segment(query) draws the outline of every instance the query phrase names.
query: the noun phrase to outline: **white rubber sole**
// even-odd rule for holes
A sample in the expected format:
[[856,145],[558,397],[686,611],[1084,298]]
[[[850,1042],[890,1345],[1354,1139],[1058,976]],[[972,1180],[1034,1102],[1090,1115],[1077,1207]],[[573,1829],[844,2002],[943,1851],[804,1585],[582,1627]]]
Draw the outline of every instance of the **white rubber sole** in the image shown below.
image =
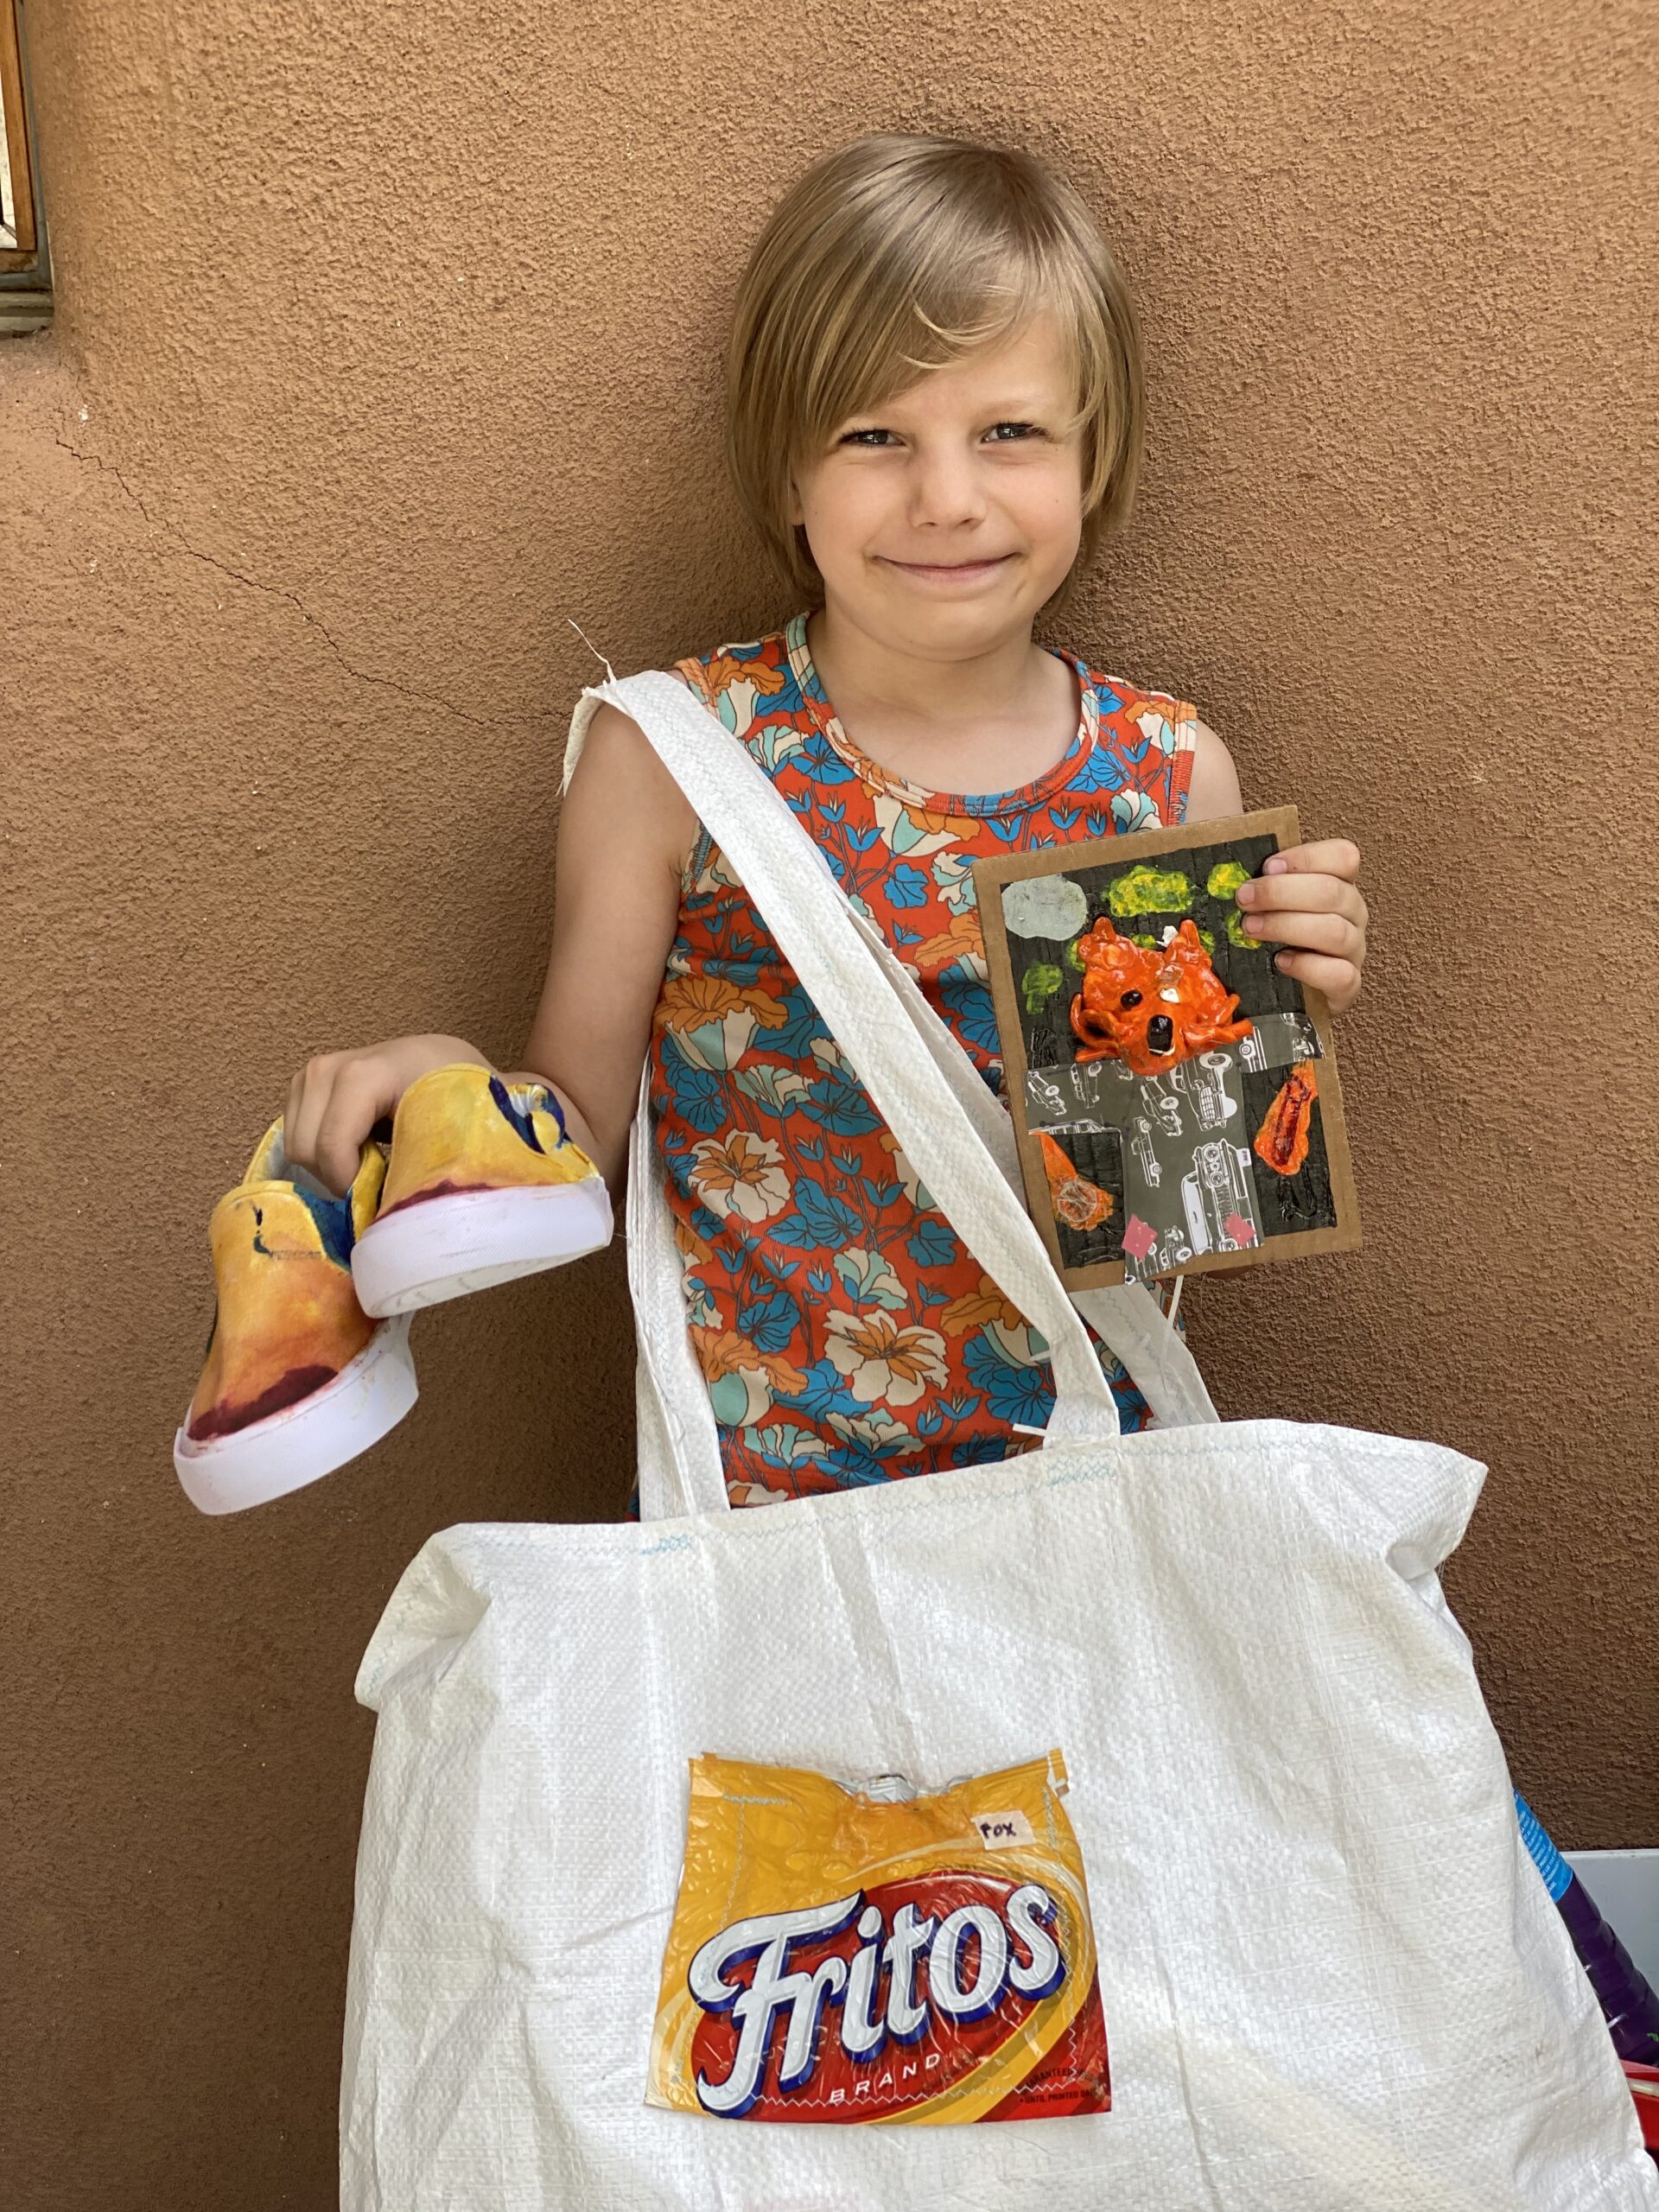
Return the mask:
[[364,1348],[333,1380],[310,1395],[241,1430],[203,1441],[191,1440],[182,1425],[175,1435],[173,1457],[179,1480],[190,1501],[207,1515],[223,1515],[257,1506],[315,1482],[373,1446],[412,1408],[418,1394],[408,1340],[410,1320],[401,1317],[385,1322]]
[[573,1184],[449,1193],[428,1199],[373,1222],[353,1247],[352,1265],[359,1301],[371,1316],[401,1315],[581,1257],[609,1243],[614,1232],[612,1209],[604,1183],[596,1176]]

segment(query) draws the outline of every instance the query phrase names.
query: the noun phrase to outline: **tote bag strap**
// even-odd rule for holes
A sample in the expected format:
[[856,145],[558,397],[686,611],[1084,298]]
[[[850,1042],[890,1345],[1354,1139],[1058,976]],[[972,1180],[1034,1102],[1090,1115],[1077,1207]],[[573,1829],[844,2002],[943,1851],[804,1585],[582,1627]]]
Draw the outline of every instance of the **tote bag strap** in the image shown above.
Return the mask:
[[[1016,1176],[1010,1123],[959,1046],[872,926],[851,906],[781,795],[741,743],[682,683],[664,671],[651,671],[584,690],[572,727],[578,746],[594,702],[607,699],[637,721],[734,868],[906,1154],[969,1251],[1048,1342],[1058,1392],[1047,1440],[1116,1435],[1116,1411],[1090,1342],[1011,1184]],[[1186,1349],[1144,1289],[1137,1286],[1098,1300],[1100,1332],[1141,1384],[1159,1418],[1172,1422],[1215,1418]]]
[[694,1354],[682,1286],[683,1275],[664,1186],[664,1169],[651,1133],[647,1064],[630,1136],[626,1213],[626,1257],[637,1339],[636,1399],[639,1513],[642,1522],[728,1510],[729,1503],[709,1389]]

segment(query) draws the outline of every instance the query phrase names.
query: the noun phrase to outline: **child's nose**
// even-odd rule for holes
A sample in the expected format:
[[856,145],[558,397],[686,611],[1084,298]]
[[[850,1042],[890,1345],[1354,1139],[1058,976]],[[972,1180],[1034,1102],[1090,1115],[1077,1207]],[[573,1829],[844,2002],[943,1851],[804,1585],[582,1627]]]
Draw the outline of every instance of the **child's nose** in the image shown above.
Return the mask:
[[912,522],[948,526],[978,518],[984,512],[984,499],[971,459],[967,456],[938,452],[917,455],[911,475],[910,504]]

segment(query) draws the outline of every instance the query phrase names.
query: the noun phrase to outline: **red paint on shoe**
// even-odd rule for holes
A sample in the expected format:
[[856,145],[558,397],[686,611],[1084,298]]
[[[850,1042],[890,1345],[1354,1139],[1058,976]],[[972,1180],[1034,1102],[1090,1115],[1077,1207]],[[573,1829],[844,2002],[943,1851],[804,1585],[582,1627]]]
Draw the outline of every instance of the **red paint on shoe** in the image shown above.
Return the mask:
[[213,1407],[188,1426],[187,1435],[194,1441],[203,1442],[239,1431],[306,1398],[334,1379],[337,1370],[318,1363],[289,1371],[245,1407]]

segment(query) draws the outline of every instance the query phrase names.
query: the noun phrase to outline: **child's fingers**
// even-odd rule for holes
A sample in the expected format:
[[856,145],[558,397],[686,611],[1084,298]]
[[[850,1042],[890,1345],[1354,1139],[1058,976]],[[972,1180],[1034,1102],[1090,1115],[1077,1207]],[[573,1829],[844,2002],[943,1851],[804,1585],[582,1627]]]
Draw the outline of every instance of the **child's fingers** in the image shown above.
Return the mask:
[[1265,865],[1267,872],[1273,874],[1297,873],[1324,874],[1338,876],[1350,882],[1357,881],[1362,862],[1359,849],[1349,839],[1334,839],[1312,842],[1283,850],[1269,857]]
[[284,1150],[291,1159],[294,1155],[293,1147],[304,1090],[306,1070],[302,1069],[290,1080],[283,1115]]
[[358,1171],[362,1141],[380,1113],[385,1084],[383,1070],[369,1055],[335,1053],[315,1056],[292,1081],[284,1121],[283,1143],[286,1160],[315,1175],[339,1197],[346,1194]]
[[340,1055],[315,1055],[298,1071],[291,1082],[283,1119],[283,1150],[288,1160],[315,1172],[316,1154],[316,1134],[331,1091],[334,1066]]
[[339,1196],[346,1194],[360,1167],[362,1148],[378,1120],[394,1110],[401,1090],[396,1069],[384,1052],[374,1050],[341,1055],[314,1140],[314,1173]]
[[1252,937],[1334,957],[1357,966],[1363,959],[1365,940],[1363,928],[1343,913],[1330,912],[1276,912],[1269,913],[1249,912],[1243,917],[1242,926]]
[[1339,1014],[1346,1010],[1358,996],[1362,982],[1361,970],[1350,961],[1306,950],[1281,951],[1274,955],[1274,966],[1306,988],[1319,990],[1325,997],[1332,1013]]
[[1260,910],[1328,911],[1340,913],[1363,929],[1369,916],[1367,904],[1356,885],[1329,873],[1308,874],[1300,872],[1249,879],[1237,888],[1235,902],[1248,912]]

